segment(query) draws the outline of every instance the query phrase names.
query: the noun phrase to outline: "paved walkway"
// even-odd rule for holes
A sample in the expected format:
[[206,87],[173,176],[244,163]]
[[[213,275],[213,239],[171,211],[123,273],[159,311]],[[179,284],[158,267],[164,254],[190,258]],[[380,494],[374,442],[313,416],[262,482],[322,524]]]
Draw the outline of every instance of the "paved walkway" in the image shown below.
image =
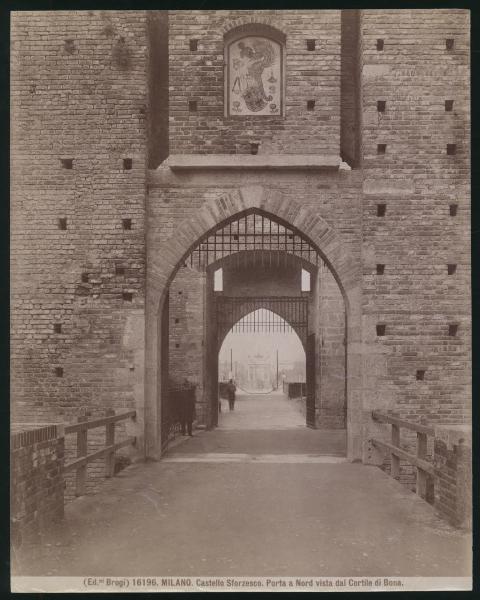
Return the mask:
[[199,454],[207,452],[228,453],[246,453],[253,455],[273,453],[285,455],[292,454],[323,454],[335,456],[346,456],[346,433],[342,430],[313,430],[305,427],[305,418],[297,407],[295,401],[287,400],[282,393],[268,395],[260,394],[255,395],[237,394],[234,411],[229,412],[227,400],[222,400],[222,411],[219,416],[219,423],[214,435],[196,437],[175,450],[179,453],[194,453]]
[[305,428],[305,418],[296,407],[295,401],[286,399],[282,392],[250,394],[237,392],[234,411],[230,412],[228,408],[228,400],[221,399],[222,411],[219,416],[219,425],[220,429],[237,430],[263,430],[272,429],[277,430]]
[[[132,465],[107,482],[96,496],[78,498],[67,507],[65,525],[46,540],[35,559],[26,561],[19,574],[40,575],[249,576],[466,576],[470,574],[469,536],[453,529],[436,517],[432,507],[375,467],[349,463],[338,452],[328,455],[321,439],[329,432],[313,431],[295,424],[275,430],[243,429],[248,420],[242,414],[253,408],[256,398],[239,399],[235,413],[223,415],[220,428],[211,432],[202,431],[170,451],[165,460]],[[266,411],[285,401],[279,398],[269,398],[262,404]],[[284,404],[275,414],[288,413]]]

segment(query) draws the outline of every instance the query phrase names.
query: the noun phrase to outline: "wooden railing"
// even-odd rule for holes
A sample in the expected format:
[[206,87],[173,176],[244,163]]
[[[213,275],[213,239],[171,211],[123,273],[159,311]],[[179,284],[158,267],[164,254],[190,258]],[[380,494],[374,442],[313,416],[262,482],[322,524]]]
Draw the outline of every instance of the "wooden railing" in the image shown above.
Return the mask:
[[[391,443],[375,439],[371,439],[372,445],[385,452],[389,452],[391,460],[391,477],[398,479],[400,474],[400,459],[404,460],[416,468],[416,493],[423,498],[431,502],[433,501],[432,495],[433,479],[435,472],[433,463],[427,460],[427,446],[428,436],[434,436],[435,432],[434,428],[424,424],[411,422],[392,415],[383,413],[378,411],[372,411],[372,417],[375,421],[389,424],[392,426],[391,435]],[[400,447],[400,429],[402,428],[417,432],[416,448],[416,455],[408,452]]]
[[[125,446],[135,445],[136,439],[133,435],[119,442],[115,443],[115,427],[116,423],[123,420],[136,418],[136,411],[134,410],[118,414],[112,409],[107,409],[105,417],[94,419],[89,421],[86,416],[80,416],[77,423],[70,424],[65,426],[65,435],[70,434],[77,434],[77,458],[64,466],[64,472],[76,470],[76,478],[75,495],[80,496],[85,493],[85,489],[87,469],[87,465],[93,461],[100,458],[105,457],[105,476],[108,478],[114,476],[115,462],[115,451]],[[87,455],[88,449],[88,430],[104,426],[106,430],[106,447]]]

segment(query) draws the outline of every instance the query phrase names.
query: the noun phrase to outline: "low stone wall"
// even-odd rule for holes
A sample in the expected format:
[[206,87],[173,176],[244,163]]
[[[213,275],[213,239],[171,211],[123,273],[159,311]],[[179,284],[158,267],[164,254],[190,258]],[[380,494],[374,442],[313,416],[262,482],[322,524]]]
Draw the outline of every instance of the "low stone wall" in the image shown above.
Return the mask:
[[435,508],[455,526],[470,529],[472,525],[472,464],[471,431],[463,426],[446,426],[437,428],[434,443],[435,486]]
[[64,480],[63,476],[64,444],[63,425],[13,425],[11,436],[11,479],[10,483],[11,515],[11,540],[14,548],[18,548],[24,543],[36,540],[44,528],[63,517],[64,511]]

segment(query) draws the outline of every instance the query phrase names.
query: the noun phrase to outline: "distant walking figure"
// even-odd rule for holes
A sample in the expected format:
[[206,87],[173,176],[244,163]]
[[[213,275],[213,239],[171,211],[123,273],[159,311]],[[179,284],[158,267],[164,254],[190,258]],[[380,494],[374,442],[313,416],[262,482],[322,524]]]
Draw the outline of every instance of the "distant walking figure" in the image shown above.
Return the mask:
[[189,436],[192,436],[192,423],[194,418],[195,408],[195,386],[192,384],[185,378],[182,385],[181,400],[181,425],[182,435],[185,435],[187,430]]
[[234,410],[235,398],[236,387],[232,379],[230,379],[228,383],[227,388],[229,406],[229,410],[232,411]]

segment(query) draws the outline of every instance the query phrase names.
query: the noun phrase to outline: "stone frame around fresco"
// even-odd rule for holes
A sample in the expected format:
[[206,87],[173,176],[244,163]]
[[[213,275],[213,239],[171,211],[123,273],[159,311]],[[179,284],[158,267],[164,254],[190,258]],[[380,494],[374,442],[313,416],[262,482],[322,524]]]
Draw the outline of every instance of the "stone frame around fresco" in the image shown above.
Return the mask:
[[[258,119],[262,118],[275,119],[285,119],[286,71],[286,35],[279,30],[271,26],[260,23],[252,23],[248,25],[235,27],[224,35],[224,117],[228,119],[247,119],[251,118]],[[230,87],[229,50],[233,43],[248,37],[261,37],[271,40],[280,46],[280,68],[279,70],[281,78],[280,93],[280,112],[277,114],[266,114],[256,115],[251,113],[240,115],[234,115],[229,113]]]

